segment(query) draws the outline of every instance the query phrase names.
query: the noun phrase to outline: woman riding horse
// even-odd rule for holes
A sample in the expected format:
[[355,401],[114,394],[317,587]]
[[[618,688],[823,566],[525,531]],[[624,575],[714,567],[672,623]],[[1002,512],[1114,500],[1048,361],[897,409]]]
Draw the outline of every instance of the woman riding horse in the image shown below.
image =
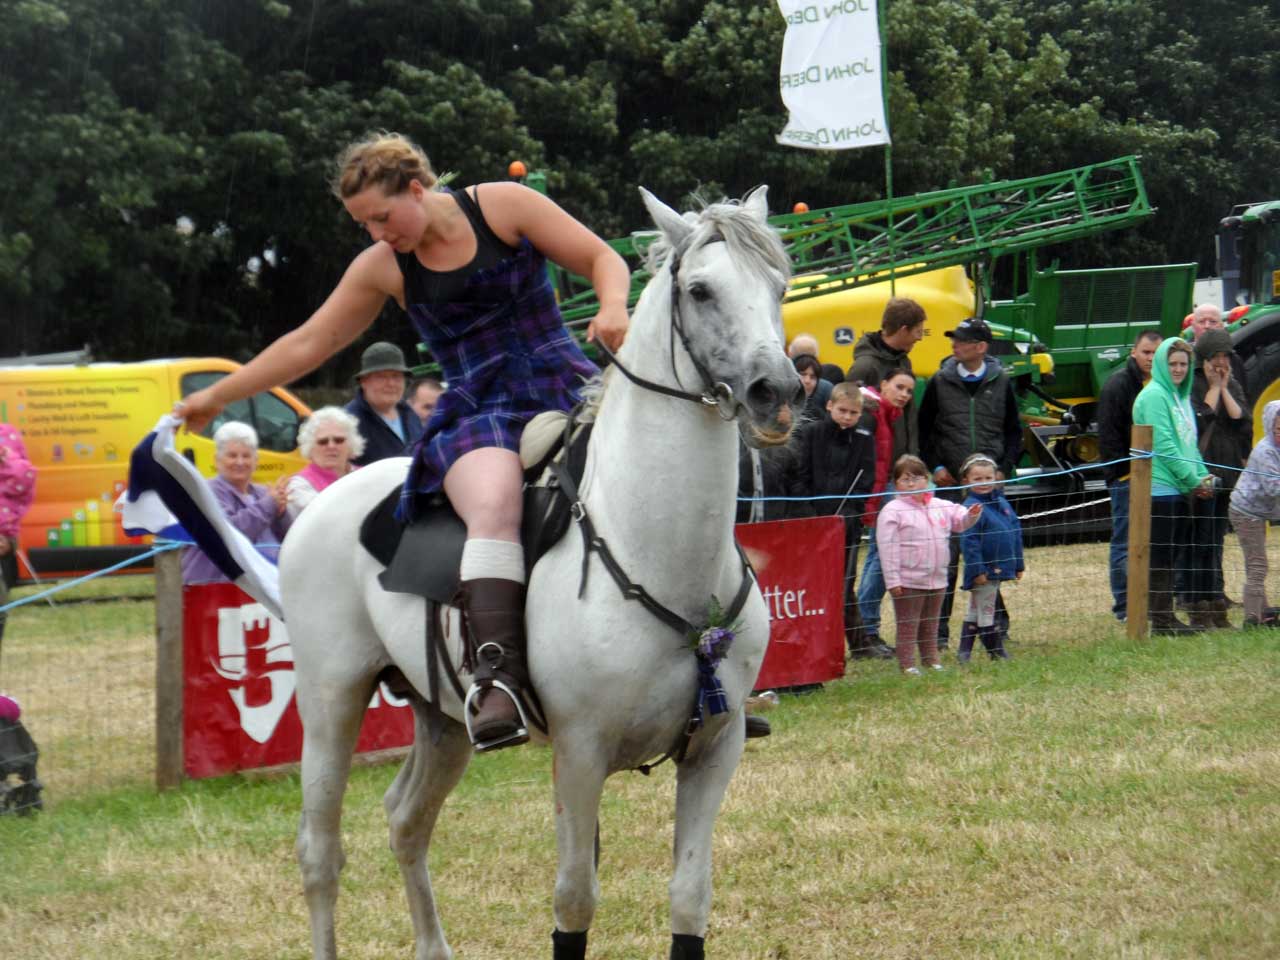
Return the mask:
[[390,296],[400,304],[442,368],[449,385],[415,453],[401,500],[401,520],[410,521],[421,498],[443,491],[468,530],[461,562],[462,602],[477,650],[478,708],[470,726],[476,748],[492,749],[526,742],[528,730],[512,695],[527,684],[524,617],[525,567],[521,543],[522,473],[518,450],[522,429],[537,412],[575,406],[582,383],[598,372],[565,328],[546,274],[544,257],[592,282],[600,307],[587,333],[616,351],[626,333],[629,272],[625,262],[606,243],[546,197],[517,183],[482,183],[461,191],[440,190],[425,153],[401,134],[375,134],[344,149],[332,190],[374,243],[355,258],[325,303],[303,324],[275,341],[247,365],[180,403],[175,410],[191,430],[200,430],[227,404],[306,375],[350,344],[371,325]]

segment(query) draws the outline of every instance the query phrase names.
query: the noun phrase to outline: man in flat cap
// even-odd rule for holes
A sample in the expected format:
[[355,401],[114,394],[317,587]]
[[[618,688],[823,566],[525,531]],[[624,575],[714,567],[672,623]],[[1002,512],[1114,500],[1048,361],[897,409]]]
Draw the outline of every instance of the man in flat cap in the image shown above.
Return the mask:
[[364,453],[352,462],[362,466],[389,457],[407,455],[409,447],[421,437],[423,428],[421,420],[404,400],[406,375],[410,372],[400,348],[389,342],[380,341],[372,344],[362,353],[361,368],[355,377],[358,387],[356,395],[344,408],[358,419],[360,432],[366,442]]

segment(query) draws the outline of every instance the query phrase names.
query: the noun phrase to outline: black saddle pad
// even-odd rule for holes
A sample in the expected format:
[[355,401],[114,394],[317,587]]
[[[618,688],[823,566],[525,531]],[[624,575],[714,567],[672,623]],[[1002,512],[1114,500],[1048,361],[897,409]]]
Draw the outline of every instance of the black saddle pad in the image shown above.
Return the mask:
[[[443,494],[438,494],[417,508],[413,524],[404,527],[395,515],[402,488],[394,488],[366,517],[360,528],[360,543],[386,568],[378,577],[387,591],[412,594],[442,603],[450,603],[458,592],[461,552],[466,539],[465,526]],[[527,572],[531,572],[538,559],[562,538],[569,525],[571,504],[551,478],[545,486],[529,484],[524,492],[521,536]],[[591,423],[577,431],[567,451],[568,469],[576,484],[584,473],[587,442],[591,431]],[[550,454],[541,464],[526,473],[526,479],[536,479],[551,458]]]
[[394,516],[401,492],[398,486],[372,510],[361,525],[360,542],[386,568],[378,577],[382,585],[387,591],[418,595],[443,603],[451,602],[457,592],[462,549],[466,539],[466,527],[443,495],[420,507],[414,523],[405,527]]

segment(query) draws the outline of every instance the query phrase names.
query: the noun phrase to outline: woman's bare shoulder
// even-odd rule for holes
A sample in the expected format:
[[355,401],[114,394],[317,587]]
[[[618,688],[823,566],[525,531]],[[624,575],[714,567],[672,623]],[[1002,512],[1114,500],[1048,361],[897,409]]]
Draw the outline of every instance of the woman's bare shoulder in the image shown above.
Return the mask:
[[528,224],[531,217],[544,216],[560,210],[558,206],[544,195],[521,184],[508,181],[504,182],[487,182],[473,185],[466,190],[480,208],[485,219],[493,229],[501,235],[507,231],[521,236],[525,231],[522,227]]
[[403,275],[396,260],[394,249],[387,243],[379,242],[371,245],[354,258],[343,278],[343,282],[351,282],[361,287],[403,300]]

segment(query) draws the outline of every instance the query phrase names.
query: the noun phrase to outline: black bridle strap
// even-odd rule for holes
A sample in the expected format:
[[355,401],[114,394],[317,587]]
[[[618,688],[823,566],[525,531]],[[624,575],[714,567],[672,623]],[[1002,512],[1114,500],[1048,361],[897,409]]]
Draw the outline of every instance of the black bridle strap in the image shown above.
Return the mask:
[[[693,351],[684,328],[680,307],[680,295],[678,274],[681,263],[681,254],[677,251],[672,253],[670,266],[671,280],[671,340],[670,357],[673,374],[679,384],[679,376],[675,368],[675,338],[677,334],[686,353],[703,381],[704,393],[698,394],[666,386],[640,377],[626,368],[603,342],[596,340],[596,346],[621,373],[634,384],[644,389],[664,395],[702,405],[720,408],[724,402],[733,400],[731,391],[714,380],[709,370]],[[707,242],[723,242],[723,237],[716,233]]]
[[647,390],[675,398],[689,401],[700,405],[715,405],[715,401],[705,394],[701,395],[675,389],[643,378],[633,373],[624,366],[613,352],[598,339],[595,345],[621,373],[635,385]]

